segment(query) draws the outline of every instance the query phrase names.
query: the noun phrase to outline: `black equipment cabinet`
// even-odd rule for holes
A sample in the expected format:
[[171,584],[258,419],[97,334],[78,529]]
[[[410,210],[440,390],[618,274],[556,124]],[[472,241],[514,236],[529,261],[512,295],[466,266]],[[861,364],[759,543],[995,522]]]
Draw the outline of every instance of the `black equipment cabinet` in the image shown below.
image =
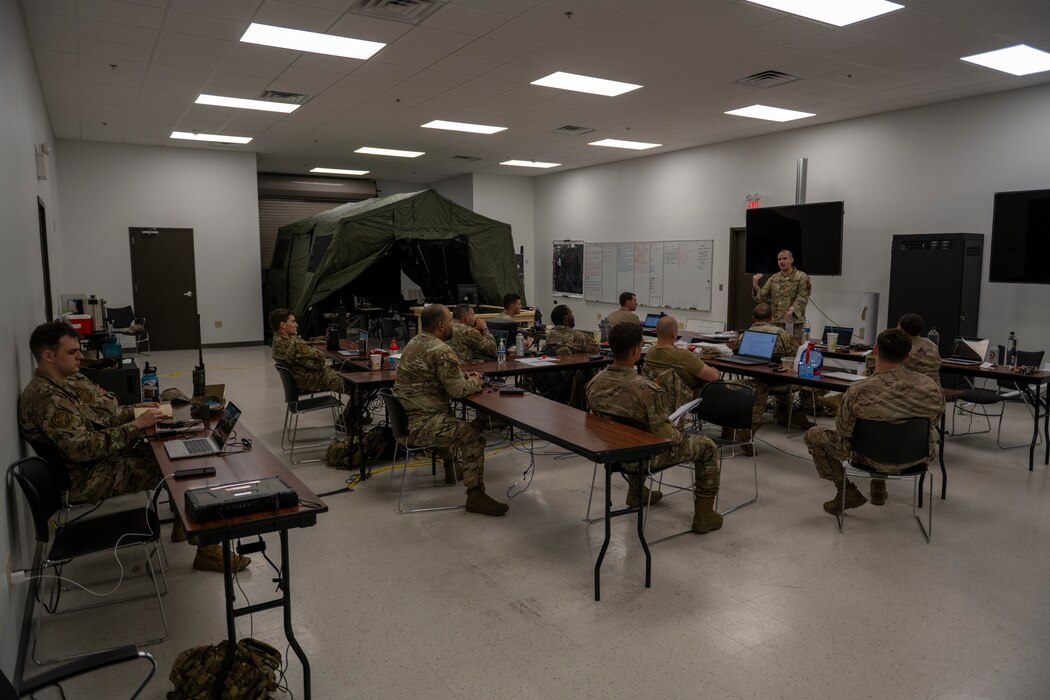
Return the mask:
[[81,371],[87,378],[104,389],[113,393],[122,405],[132,405],[141,401],[141,393],[140,370],[132,359],[118,368],[112,368],[100,369],[82,366]]
[[892,327],[903,313],[917,313],[925,319],[925,333],[934,326],[939,334],[939,347],[942,357],[950,354],[955,336],[975,337],[977,333],[982,270],[984,235],[969,233],[923,234],[893,235],[892,242],[890,283],[887,322]]

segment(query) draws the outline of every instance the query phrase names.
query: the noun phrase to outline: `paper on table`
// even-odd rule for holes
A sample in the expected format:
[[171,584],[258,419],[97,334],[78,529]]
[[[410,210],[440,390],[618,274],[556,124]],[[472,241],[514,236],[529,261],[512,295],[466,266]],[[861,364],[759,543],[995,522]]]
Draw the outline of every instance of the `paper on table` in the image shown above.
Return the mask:
[[547,366],[554,365],[561,358],[553,357],[525,357],[521,358],[516,358],[518,362],[534,366]]
[[702,399],[697,398],[682,405],[671,414],[668,417],[668,422],[673,423],[701,403]]
[[[172,406],[170,402],[166,403],[161,403],[157,408],[163,412],[166,418],[174,418]],[[145,407],[136,407],[134,410],[134,415],[137,419],[142,414],[149,409]]]

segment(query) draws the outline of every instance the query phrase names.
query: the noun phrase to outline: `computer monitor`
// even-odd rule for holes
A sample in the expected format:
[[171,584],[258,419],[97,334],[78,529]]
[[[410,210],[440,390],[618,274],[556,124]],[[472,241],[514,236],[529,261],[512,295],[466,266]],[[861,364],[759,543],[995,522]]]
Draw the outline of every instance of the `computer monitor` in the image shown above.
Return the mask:
[[490,319],[486,319],[485,322],[496,341],[497,347],[501,336],[505,341],[505,346],[509,349],[514,347],[519,327],[517,323],[513,321]]
[[657,313],[648,313],[643,323],[643,329],[647,331],[655,331],[658,323],[663,314]]
[[837,345],[843,346],[847,346],[851,343],[854,330],[852,327],[845,327],[825,325],[822,336],[821,343],[827,345],[827,337],[829,332],[837,334]]
[[456,304],[460,304],[465,303],[473,306],[478,304],[478,287],[474,284],[456,284]]

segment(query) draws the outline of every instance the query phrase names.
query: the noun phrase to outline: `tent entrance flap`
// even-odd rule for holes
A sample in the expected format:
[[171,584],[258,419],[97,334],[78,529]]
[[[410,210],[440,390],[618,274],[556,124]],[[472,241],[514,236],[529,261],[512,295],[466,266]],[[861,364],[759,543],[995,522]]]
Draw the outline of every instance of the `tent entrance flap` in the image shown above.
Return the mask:
[[456,285],[473,283],[469,260],[469,244],[464,237],[443,240],[405,239],[397,241],[402,254],[402,268],[408,277],[422,289],[425,299],[429,301],[451,302],[455,299]]

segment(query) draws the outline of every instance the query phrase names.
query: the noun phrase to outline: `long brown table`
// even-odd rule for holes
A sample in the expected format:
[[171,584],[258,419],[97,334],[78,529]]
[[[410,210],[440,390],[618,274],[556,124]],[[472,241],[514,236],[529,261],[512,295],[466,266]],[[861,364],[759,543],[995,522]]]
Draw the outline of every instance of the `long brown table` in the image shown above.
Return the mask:
[[484,413],[495,416],[533,435],[549,441],[604,466],[605,476],[604,541],[594,566],[595,600],[600,600],[600,569],[611,540],[611,518],[637,513],[637,533],[645,555],[645,587],[651,587],[651,554],[644,535],[644,517],[642,505],[613,510],[611,503],[611,476],[621,463],[641,461],[643,470],[648,461],[671,446],[668,439],[609,420],[533,394],[506,395],[490,389],[460,399],[462,403]]
[[[222,455],[170,460],[165,452],[163,440],[151,440],[151,446],[164,477],[173,505],[189,536],[195,536],[200,544],[221,543],[223,552],[226,624],[230,651],[237,644],[235,618],[279,607],[283,610],[285,637],[302,664],[305,698],[311,697],[310,668],[307,656],[295,637],[291,617],[290,561],[288,539],[288,529],[314,526],[318,515],[329,510],[325,503],[257,439],[242,422],[236,425],[237,438],[251,440],[251,450],[241,452],[233,451]],[[235,516],[206,522],[196,522],[188,515],[184,494],[191,489],[251,481],[276,476],[298,492],[299,503],[295,506],[246,515]],[[230,546],[231,540],[271,532],[279,532],[281,553],[281,597],[237,608],[235,604]],[[176,470],[206,466],[215,467],[215,476],[178,480],[171,478]],[[220,698],[224,680],[232,665],[234,654],[228,652],[214,684],[213,697]],[[176,419],[189,419],[188,407],[176,408]]]

